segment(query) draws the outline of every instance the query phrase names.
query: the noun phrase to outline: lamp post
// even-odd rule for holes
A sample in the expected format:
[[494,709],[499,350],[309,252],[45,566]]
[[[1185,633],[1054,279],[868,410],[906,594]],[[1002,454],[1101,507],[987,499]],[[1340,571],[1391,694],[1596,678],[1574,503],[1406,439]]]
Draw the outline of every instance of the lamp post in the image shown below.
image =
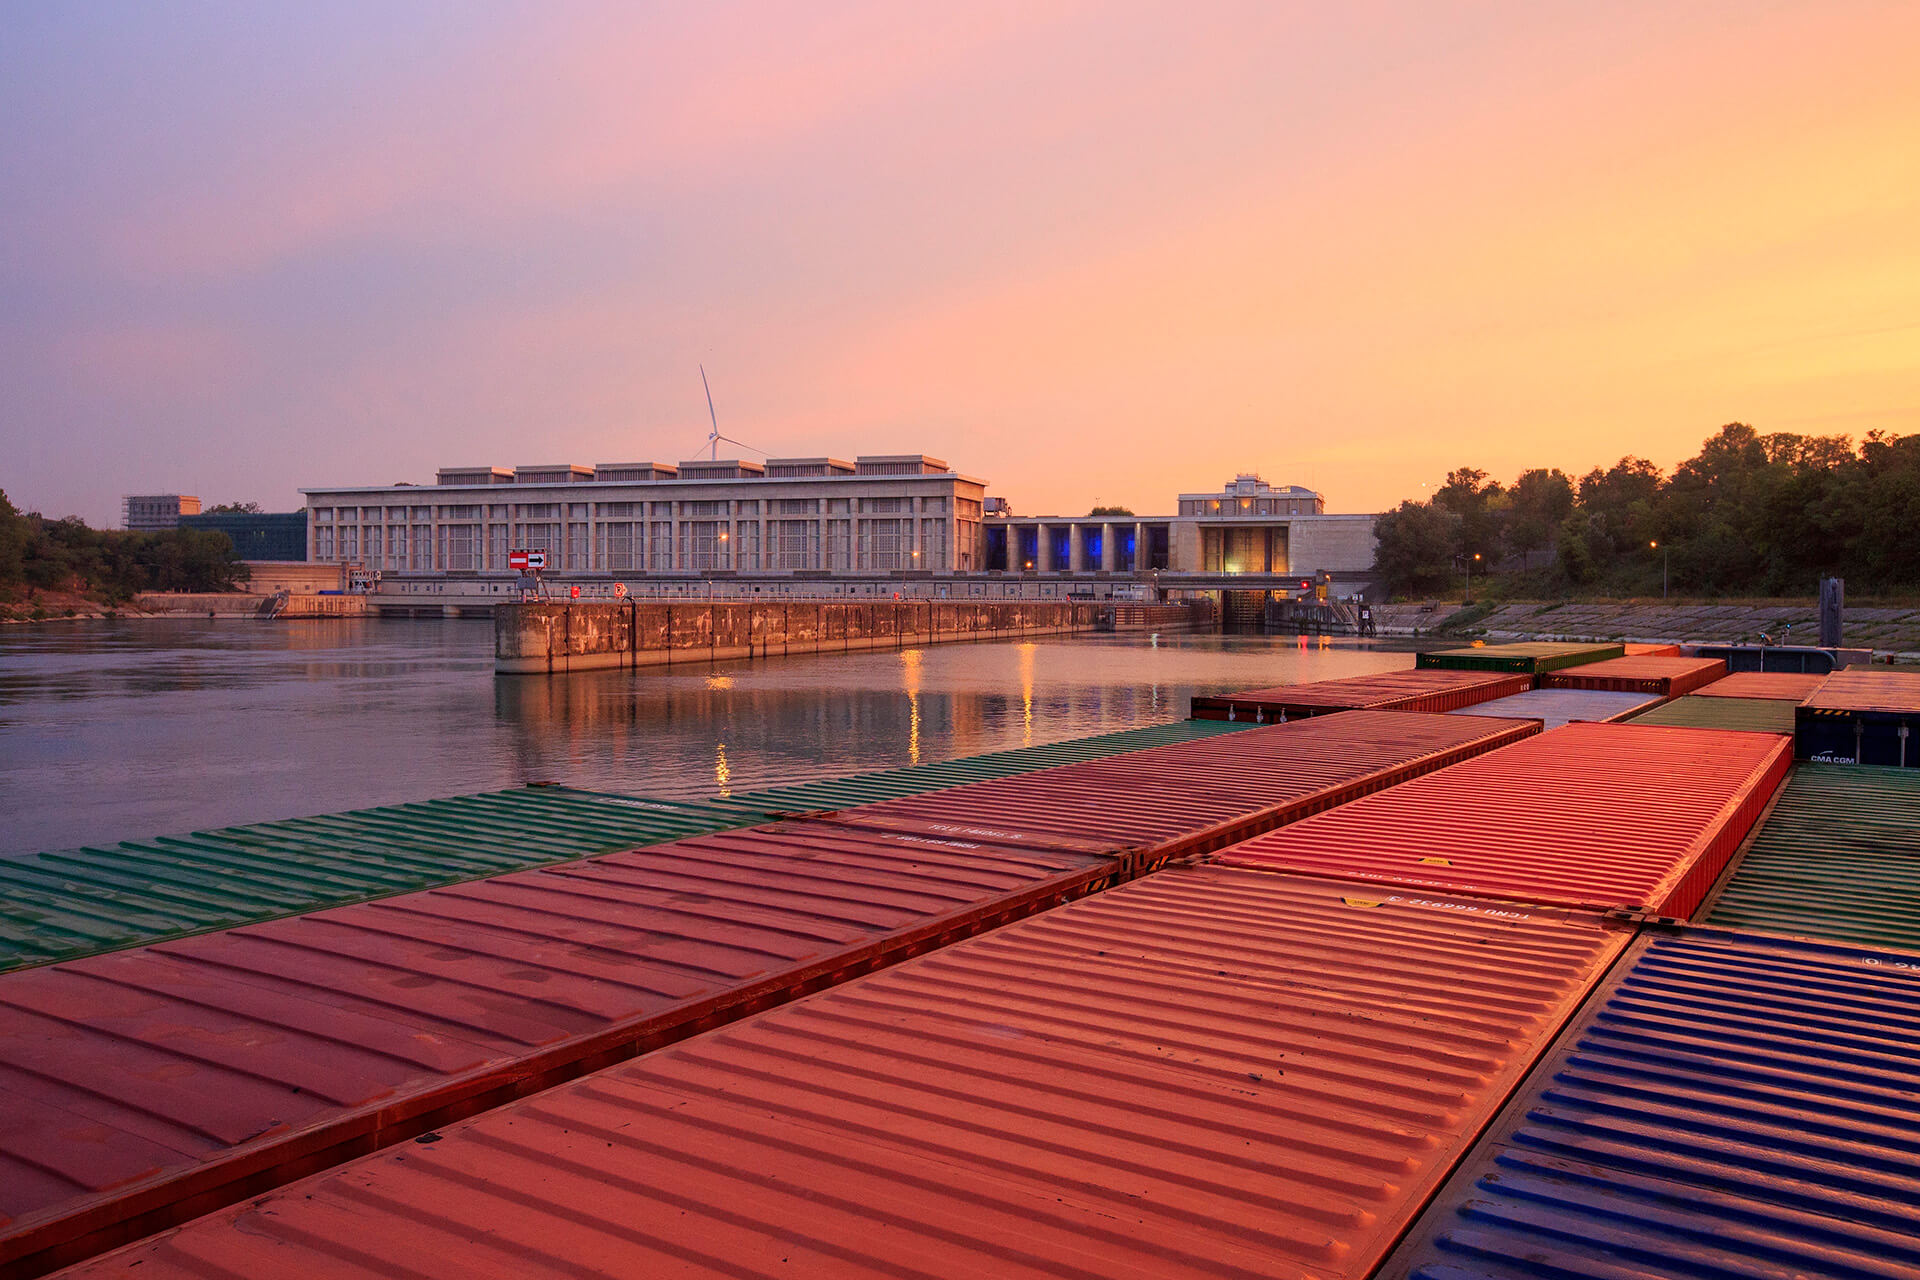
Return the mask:
[[1471,590],[1471,569],[1474,563],[1480,561],[1482,557],[1480,553],[1475,553],[1469,558],[1462,557],[1466,573],[1465,596],[1463,603],[1467,605],[1472,605]]
[[1667,549],[1661,547],[1657,540],[1649,542],[1650,549],[1660,549],[1662,554],[1663,578],[1663,600],[1668,597],[1668,574],[1667,570],[1668,560],[1668,554]]

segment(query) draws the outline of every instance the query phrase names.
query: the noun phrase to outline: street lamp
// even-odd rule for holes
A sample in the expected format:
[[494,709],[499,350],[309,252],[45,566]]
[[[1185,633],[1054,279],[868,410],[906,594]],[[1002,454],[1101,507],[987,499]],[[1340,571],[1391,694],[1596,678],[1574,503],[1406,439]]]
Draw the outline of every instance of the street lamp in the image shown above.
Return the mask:
[[1471,569],[1474,563],[1479,562],[1482,558],[1480,553],[1474,553],[1470,559],[1463,558],[1466,573],[1465,594],[1464,605],[1472,605],[1471,590]]
[[1663,577],[1663,601],[1668,595],[1668,574],[1667,570],[1668,560],[1668,550],[1661,547],[1657,540],[1649,542],[1650,549],[1660,549],[1662,553]]

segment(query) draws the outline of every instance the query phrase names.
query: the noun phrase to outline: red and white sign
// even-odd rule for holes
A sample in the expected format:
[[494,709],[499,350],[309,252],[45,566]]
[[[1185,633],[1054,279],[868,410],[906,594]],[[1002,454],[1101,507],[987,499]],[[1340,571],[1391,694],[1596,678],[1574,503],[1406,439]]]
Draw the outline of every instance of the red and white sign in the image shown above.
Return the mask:
[[510,551],[508,558],[508,568],[523,572],[529,568],[529,552],[522,550]]
[[522,571],[535,570],[544,570],[546,566],[546,553],[542,550],[515,550],[509,552],[508,565],[510,569]]
[[621,582],[616,582],[613,587],[613,593],[616,598],[625,598],[627,594],[627,588],[625,583]]

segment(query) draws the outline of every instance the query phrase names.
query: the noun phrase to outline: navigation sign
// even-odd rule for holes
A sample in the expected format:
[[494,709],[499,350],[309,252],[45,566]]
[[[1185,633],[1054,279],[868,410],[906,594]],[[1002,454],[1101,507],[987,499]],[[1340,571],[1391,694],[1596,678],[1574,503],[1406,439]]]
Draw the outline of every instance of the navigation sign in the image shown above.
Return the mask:
[[625,582],[616,582],[613,586],[613,593],[616,598],[625,598],[627,594],[627,588]]
[[543,571],[547,566],[547,556],[545,550],[532,550],[527,553],[527,567],[534,571]]
[[508,567],[513,570],[524,571],[529,568],[529,552],[522,550],[510,551],[508,558]]

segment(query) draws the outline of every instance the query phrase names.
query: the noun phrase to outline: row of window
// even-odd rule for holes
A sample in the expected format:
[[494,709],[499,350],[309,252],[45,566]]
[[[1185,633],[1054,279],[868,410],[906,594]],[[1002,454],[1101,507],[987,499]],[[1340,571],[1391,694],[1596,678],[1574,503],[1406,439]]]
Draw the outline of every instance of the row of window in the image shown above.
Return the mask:
[[550,571],[685,571],[785,569],[866,570],[973,568],[971,525],[957,562],[950,555],[948,522],[943,518],[828,519],[818,520],[775,520],[762,523],[719,520],[599,522],[539,520],[498,524],[384,525],[316,525],[312,538],[316,562],[348,562],[391,571],[506,570],[513,550],[545,552]]
[[[381,523],[394,524],[432,520],[533,520],[652,517],[659,518],[752,518],[761,515],[761,500],[693,500],[676,502],[461,504],[422,506],[314,507],[311,514],[314,524]],[[947,497],[898,497],[851,499],[779,499],[766,502],[768,513],[782,516],[876,514],[941,514],[948,511]],[[962,499],[955,506],[959,514],[978,519],[981,503]]]
[[1256,515],[1305,515],[1320,514],[1314,499],[1294,499],[1241,497],[1235,498],[1183,499],[1179,503],[1181,516]]

